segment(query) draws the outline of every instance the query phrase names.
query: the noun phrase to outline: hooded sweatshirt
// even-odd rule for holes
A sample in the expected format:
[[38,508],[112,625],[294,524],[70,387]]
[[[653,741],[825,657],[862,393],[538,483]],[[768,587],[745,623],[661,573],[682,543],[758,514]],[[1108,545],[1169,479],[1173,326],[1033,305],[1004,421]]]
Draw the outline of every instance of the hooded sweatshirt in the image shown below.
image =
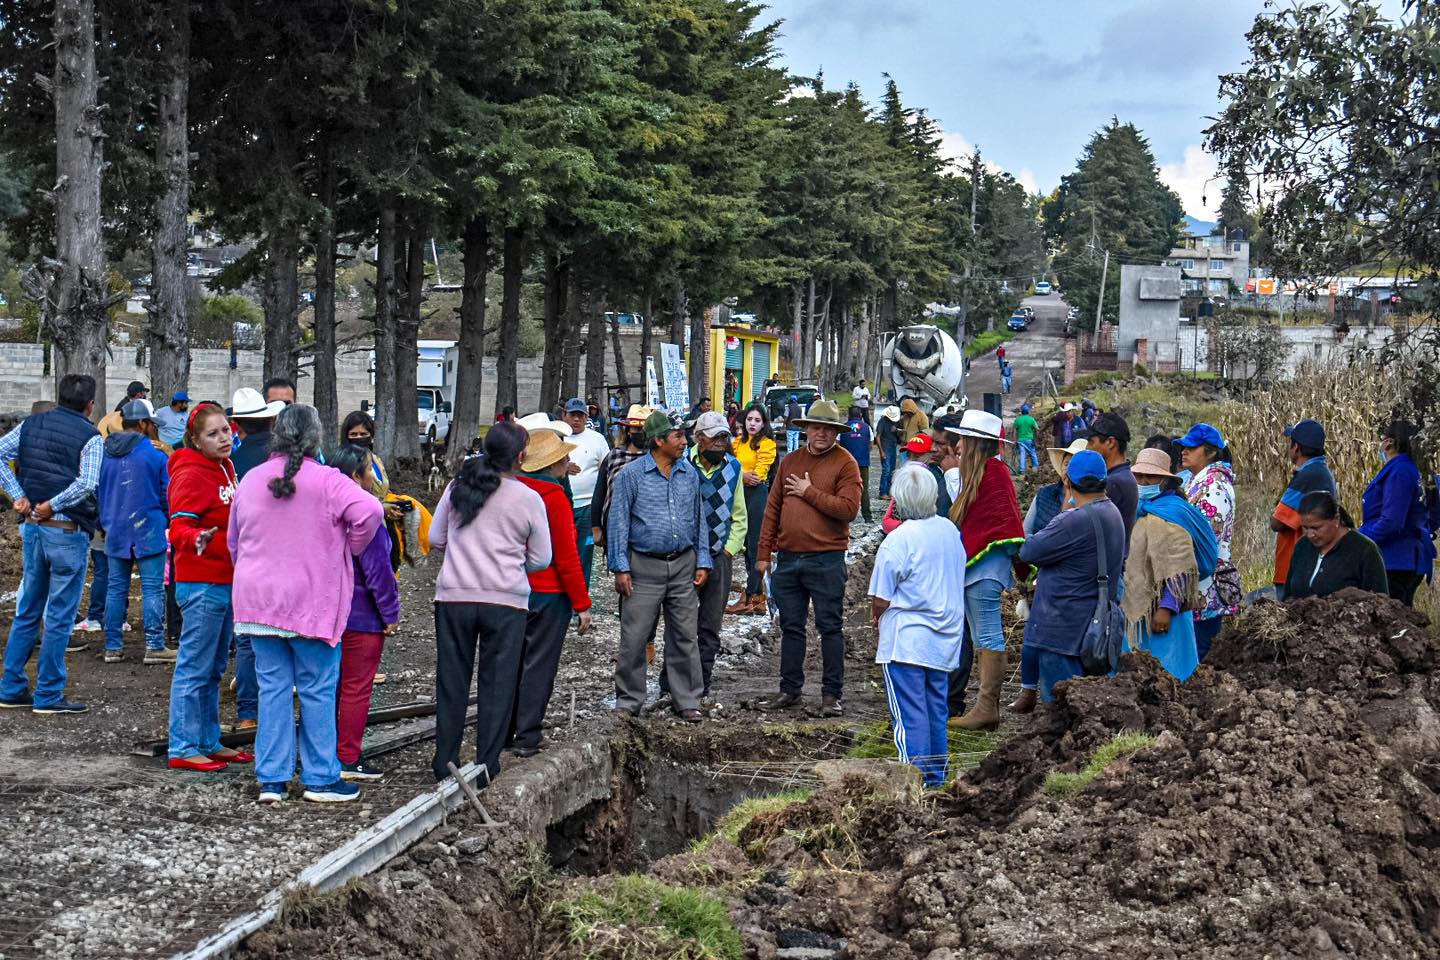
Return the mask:
[[[213,461],[191,448],[182,448],[169,459],[169,504],[170,516],[169,541],[173,548],[176,583],[189,582],[231,584],[233,580],[233,566],[226,538],[231,506],[237,482],[233,466],[229,460]],[[217,529],[202,553],[197,555],[195,547],[199,533],[212,528]]]
[[144,435],[129,431],[110,434],[103,442],[104,454],[97,491],[101,526],[107,533],[104,548],[106,555],[120,558],[137,558],[162,553],[166,550],[166,532],[168,516],[166,456],[151,444]]
[[929,433],[930,423],[928,417],[913,399],[907,399],[901,402],[902,424],[901,445],[907,443],[920,433]]

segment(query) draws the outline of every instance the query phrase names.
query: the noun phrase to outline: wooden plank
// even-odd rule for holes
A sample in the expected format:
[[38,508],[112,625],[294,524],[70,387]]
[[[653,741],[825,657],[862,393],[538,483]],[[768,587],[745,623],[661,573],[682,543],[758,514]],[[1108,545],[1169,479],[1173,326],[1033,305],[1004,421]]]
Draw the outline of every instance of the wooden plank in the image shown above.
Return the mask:
[[[432,791],[420,795],[304,870],[292,881],[266,894],[256,910],[231,920],[225,927],[190,950],[173,955],[173,960],[218,960],[232,955],[244,939],[280,917],[285,896],[300,890],[329,891],[376,870],[420,840],[443,821],[447,814],[467,802],[460,780],[450,778]],[[460,770],[465,785],[471,785],[484,769],[471,762]]]

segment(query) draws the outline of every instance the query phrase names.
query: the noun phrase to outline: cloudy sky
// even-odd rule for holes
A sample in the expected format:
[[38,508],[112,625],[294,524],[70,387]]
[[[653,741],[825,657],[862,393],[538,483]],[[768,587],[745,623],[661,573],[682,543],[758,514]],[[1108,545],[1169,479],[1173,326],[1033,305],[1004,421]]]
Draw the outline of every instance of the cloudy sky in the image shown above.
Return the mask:
[[965,157],[977,143],[985,159],[1013,174],[1028,187],[1048,192],[1071,170],[1089,137],[1113,116],[1137,124],[1149,138],[1164,180],[1179,193],[1189,214],[1208,220],[1219,202],[1218,180],[1207,192],[1208,204],[1202,203],[1202,184],[1214,171],[1214,162],[1200,149],[1208,117],[1218,112],[1217,75],[1240,69],[1249,51],[1244,38],[1264,0],[1213,0],[1192,4],[1164,0],[769,0],[771,16],[785,20],[780,41],[784,63],[795,73],[807,77],[822,69],[830,86],[856,81],[872,101],[880,94],[886,72],[895,78],[908,105],[927,108],[945,130],[947,152]]

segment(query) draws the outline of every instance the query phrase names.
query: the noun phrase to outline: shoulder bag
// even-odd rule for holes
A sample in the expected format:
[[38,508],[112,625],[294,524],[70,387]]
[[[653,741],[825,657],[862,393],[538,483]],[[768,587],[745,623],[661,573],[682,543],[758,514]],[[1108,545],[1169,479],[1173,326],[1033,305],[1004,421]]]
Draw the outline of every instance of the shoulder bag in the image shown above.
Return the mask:
[[1086,510],[1096,540],[1097,556],[1097,602],[1092,619],[1087,625],[1081,642],[1080,659],[1086,676],[1098,676],[1110,674],[1117,668],[1126,630],[1126,619],[1120,605],[1110,598],[1107,551],[1104,533],[1095,510]]

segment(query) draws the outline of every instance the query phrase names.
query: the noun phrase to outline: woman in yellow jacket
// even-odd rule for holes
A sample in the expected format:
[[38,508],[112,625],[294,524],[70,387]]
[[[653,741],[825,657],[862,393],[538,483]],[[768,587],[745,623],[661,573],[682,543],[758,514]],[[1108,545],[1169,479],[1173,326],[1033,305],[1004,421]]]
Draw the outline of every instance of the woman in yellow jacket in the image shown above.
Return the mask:
[[[752,517],[763,517],[769,492],[769,476],[776,459],[777,447],[772,435],[770,420],[764,406],[753,401],[744,411],[740,436],[735,442],[733,451],[741,466],[747,514]],[[756,563],[761,523],[755,522],[747,531],[745,556],[747,572],[746,584],[739,601],[727,608],[726,613],[760,613],[766,611],[764,580],[756,568]]]

